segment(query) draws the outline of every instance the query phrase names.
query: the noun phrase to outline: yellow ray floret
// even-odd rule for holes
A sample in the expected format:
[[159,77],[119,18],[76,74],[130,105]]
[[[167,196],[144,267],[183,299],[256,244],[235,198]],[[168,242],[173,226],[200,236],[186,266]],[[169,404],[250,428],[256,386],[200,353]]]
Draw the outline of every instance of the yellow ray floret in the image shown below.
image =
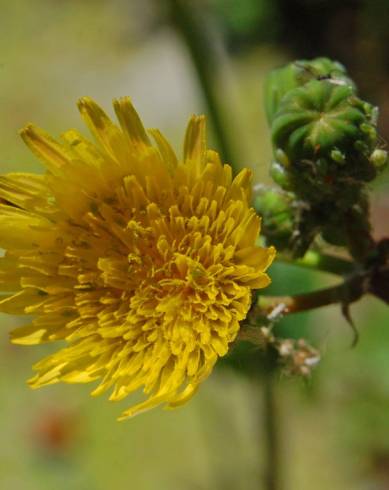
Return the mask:
[[32,322],[12,332],[13,343],[28,345],[59,340],[66,341],[67,346],[34,365],[37,374],[30,382],[32,388],[59,382],[82,383],[99,380],[93,395],[111,389],[110,399],[119,400],[139,389],[143,389],[144,400],[125,411],[120,418],[126,418],[161,404],[174,407],[186,402],[211,372],[218,358],[225,355],[250,307],[252,289],[266,287],[270,281],[265,271],[273,260],[275,249],[256,246],[261,221],[250,206],[250,171],[245,169],[233,179],[230,166],[222,164],[217,153],[206,149],[205,117],[191,117],[186,134],[183,157],[181,161],[158,130],[146,131],[128,97],[115,101],[114,106],[120,126],[115,125],[94,101],[84,97],[79,103],[80,113],[97,141],[93,144],[74,130],[66,131],[59,142],[31,124],[21,132],[25,142],[46,166],[46,175],[10,174],[0,177],[0,246],[7,251],[0,261],[0,312],[32,315]]

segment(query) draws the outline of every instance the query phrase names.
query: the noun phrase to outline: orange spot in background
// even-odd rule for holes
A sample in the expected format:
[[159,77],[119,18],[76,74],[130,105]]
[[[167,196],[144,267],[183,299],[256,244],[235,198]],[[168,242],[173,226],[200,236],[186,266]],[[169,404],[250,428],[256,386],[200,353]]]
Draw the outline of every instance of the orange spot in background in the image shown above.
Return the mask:
[[62,408],[54,407],[41,412],[33,421],[33,425],[30,434],[33,444],[50,455],[58,455],[70,451],[71,449],[79,439],[79,417],[74,411],[61,409]]

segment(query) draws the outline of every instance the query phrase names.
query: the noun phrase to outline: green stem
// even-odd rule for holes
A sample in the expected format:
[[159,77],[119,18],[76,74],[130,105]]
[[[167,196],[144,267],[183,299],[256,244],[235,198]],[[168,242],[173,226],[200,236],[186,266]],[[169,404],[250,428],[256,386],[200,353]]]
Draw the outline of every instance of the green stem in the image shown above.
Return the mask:
[[233,168],[236,174],[237,168],[233,167],[234,158],[232,150],[223,121],[222,111],[217,92],[217,88],[215,82],[215,75],[219,61],[214,49],[214,44],[211,34],[207,28],[207,18],[200,18],[200,13],[195,6],[196,3],[185,0],[166,0],[170,6],[171,14],[174,23],[184,40],[189,50],[208,109],[209,114],[221,154],[224,162],[228,162]]
[[280,469],[279,432],[279,418],[276,394],[276,381],[274,378],[274,370],[272,366],[269,366],[265,373],[264,380],[264,398],[263,427],[265,435],[266,453],[264,480],[264,488],[267,490],[280,490],[281,486],[280,478],[281,474]]

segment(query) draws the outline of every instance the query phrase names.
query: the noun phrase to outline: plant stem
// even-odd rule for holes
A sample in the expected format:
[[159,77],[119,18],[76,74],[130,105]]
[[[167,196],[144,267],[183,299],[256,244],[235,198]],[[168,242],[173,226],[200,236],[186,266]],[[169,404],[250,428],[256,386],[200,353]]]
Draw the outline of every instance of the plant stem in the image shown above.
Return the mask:
[[367,292],[367,286],[365,283],[365,276],[361,275],[354,275],[349,279],[338,285],[304,294],[289,296],[260,296],[255,307],[252,310],[252,315],[266,316],[279,309],[281,314],[289,314],[318,308],[332,304],[349,304],[358,300]]
[[233,154],[224,123],[219,100],[215,83],[215,74],[218,64],[217,54],[215,53],[213,40],[210,31],[207,27],[208,23],[206,18],[200,18],[200,12],[195,8],[196,2],[190,2],[186,0],[167,0],[170,5],[172,19],[174,23],[184,40],[189,50],[208,109],[209,114],[218,143],[219,148],[224,162],[228,162],[236,172],[233,166],[234,159]]
[[280,478],[281,474],[280,469],[279,432],[279,416],[276,395],[274,373],[273,367],[269,365],[264,377],[264,396],[263,427],[265,435],[266,453],[264,480],[264,488],[267,490],[280,490],[281,486]]

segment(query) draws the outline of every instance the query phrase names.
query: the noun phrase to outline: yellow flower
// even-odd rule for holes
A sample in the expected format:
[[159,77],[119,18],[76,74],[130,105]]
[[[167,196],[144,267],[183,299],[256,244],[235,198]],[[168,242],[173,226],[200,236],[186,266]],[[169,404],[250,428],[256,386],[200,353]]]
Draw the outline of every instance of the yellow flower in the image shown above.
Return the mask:
[[37,375],[29,381],[33,388],[58,382],[85,383],[100,379],[100,383],[92,394],[97,395],[112,387],[111,400],[119,400],[142,387],[145,399],[122,413],[122,419],[164,403],[171,407],[179,406],[192,396],[201,382],[210,374],[217,359],[225,355],[250,307],[252,289],[265,287],[270,281],[265,271],[274,257],[274,249],[255,246],[261,221],[250,206],[250,171],[246,169],[233,179],[230,165],[222,165],[217,153],[206,149],[205,117],[192,117],[186,133],[183,160],[179,162],[169,144],[156,129],[149,132],[156,143],[154,147],[128,97],[115,101],[114,106],[120,125],[116,126],[90,98],[83,98],[79,103],[80,113],[97,141],[95,146],[73,129],[65,132],[60,143],[30,124],[21,133],[24,140],[48,169],[45,175],[13,173],[0,177],[0,244],[7,252],[0,260],[0,289],[7,294],[0,297],[0,311],[12,314],[26,314],[34,316],[32,322],[12,332],[12,342],[29,345],[59,340],[67,341],[67,346],[34,365]]

